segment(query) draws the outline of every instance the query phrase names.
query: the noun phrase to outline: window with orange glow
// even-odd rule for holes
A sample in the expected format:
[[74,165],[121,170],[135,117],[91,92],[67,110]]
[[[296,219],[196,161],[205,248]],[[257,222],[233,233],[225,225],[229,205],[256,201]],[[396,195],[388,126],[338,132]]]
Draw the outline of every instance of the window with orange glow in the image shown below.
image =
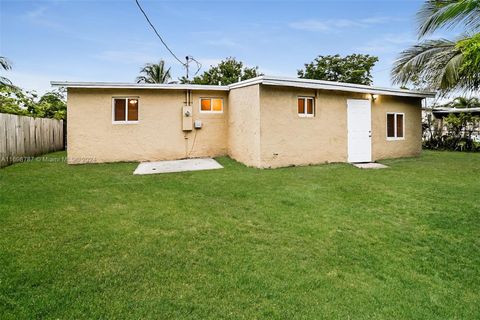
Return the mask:
[[221,98],[201,98],[200,101],[200,111],[208,113],[208,112],[213,113],[222,113],[223,111],[223,99]]
[[223,109],[223,100],[221,99],[212,99],[212,110],[217,112],[221,112]]
[[138,98],[113,98],[113,123],[138,123]]
[[297,111],[299,116],[302,117],[314,117],[315,111],[314,98],[312,97],[298,97],[297,102]]
[[211,99],[201,99],[201,111],[211,111]]

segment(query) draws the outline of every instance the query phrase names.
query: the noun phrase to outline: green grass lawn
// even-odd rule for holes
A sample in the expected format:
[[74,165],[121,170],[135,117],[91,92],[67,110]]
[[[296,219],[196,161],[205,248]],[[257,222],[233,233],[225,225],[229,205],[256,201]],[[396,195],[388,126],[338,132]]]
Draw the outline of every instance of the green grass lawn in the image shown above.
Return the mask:
[[[384,161],[391,168],[383,170],[360,170],[346,164],[338,164],[266,170],[248,168],[228,158],[217,159],[226,169],[200,172],[143,176],[133,176],[134,163],[67,166],[64,162],[36,162],[17,164],[0,170],[0,319],[36,318],[85,319],[113,318],[248,319],[332,318],[339,319],[479,319],[480,313],[480,154],[437,152],[425,152],[421,158]],[[54,153],[48,159],[64,157],[65,153]]]

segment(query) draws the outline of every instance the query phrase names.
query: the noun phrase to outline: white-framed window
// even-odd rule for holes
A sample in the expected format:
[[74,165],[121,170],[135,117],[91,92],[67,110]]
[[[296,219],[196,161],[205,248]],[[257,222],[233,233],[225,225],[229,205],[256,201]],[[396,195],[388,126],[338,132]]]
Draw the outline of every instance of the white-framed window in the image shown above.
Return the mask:
[[405,114],[403,113],[397,113],[393,112],[391,113],[387,113],[386,117],[387,139],[388,140],[401,140],[405,139]]
[[223,98],[200,98],[200,112],[203,113],[223,113]]
[[298,116],[301,117],[314,117],[315,113],[315,102],[313,97],[298,97],[297,102],[297,108]]
[[112,97],[112,124],[129,124],[138,123],[139,101],[139,97]]

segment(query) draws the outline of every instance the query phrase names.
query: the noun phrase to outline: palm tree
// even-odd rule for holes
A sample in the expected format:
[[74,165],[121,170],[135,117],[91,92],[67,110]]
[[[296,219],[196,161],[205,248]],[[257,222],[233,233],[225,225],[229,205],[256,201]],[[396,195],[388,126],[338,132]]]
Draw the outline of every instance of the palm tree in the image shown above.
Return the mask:
[[[0,69],[2,69],[5,71],[9,70],[11,69],[11,65],[7,58],[2,56],[0,56]],[[0,86],[10,85],[12,84],[10,80],[2,76],[0,76]]]
[[445,93],[456,90],[476,90],[480,88],[480,1],[476,0],[427,0],[417,15],[419,24],[418,35],[419,39],[423,39],[440,28],[450,29],[461,24],[468,30],[467,34],[463,35],[454,41],[446,39],[430,40],[425,40],[401,53],[392,70],[392,82],[403,86],[409,83],[421,86],[427,89],[438,89]]
[[167,83],[171,79],[170,68],[165,71],[165,62],[161,59],[158,64],[150,63],[146,64],[141,70],[140,73],[144,75],[142,75],[137,77],[136,80],[137,83]]
[[457,97],[450,102],[444,105],[444,107],[459,108],[480,108],[480,99],[475,97],[468,98],[462,97]]

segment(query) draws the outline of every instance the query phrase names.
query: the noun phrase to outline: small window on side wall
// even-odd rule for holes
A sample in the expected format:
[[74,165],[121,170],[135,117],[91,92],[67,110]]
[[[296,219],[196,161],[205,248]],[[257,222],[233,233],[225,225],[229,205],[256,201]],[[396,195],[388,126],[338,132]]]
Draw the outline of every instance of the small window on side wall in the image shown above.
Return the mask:
[[298,97],[297,102],[297,111],[299,116],[302,117],[314,117],[315,111],[314,98],[312,97]]
[[138,122],[138,98],[131,97],[133,98],[113,98],[113,123],[117,124],[136,123]]
[[223,111],[223,99],[221,98],[201,98],[200,101],[200,112],[205,113],[222,113]]
[[402,113],[387,113],[387,140],[395,140],[404,139],[404,114]]

